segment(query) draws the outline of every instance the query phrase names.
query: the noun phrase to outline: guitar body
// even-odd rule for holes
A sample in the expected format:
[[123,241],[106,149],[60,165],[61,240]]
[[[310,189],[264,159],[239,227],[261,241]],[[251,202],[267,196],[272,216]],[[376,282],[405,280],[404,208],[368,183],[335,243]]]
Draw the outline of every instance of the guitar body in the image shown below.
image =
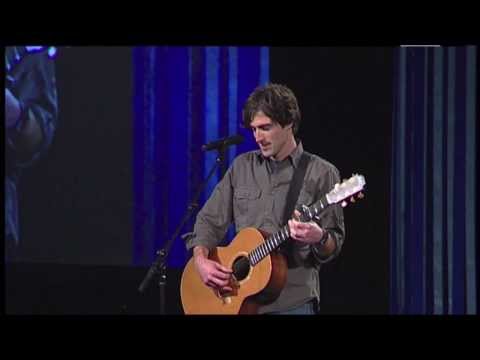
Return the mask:
[[[182,304],[185,314],[256,314],[260,305],[270,303],[278,297],[286,282],[287,270],[287,265],[285,257],[277,252],[269,254],[254,266],[243,267],[243,271],[238,272],[231,292],[222,294],[205,285],[201,280],[193,262],[193,256],[188,262],[182,275],[180,288]],[[254,228],[246,228],[241,230],[228,246],[216,248],[210,252],[209,258],[231,269],[238,269],[237,262],[242,261],[246,263],[245,259],[251,251],[263,243],[268,235]]]

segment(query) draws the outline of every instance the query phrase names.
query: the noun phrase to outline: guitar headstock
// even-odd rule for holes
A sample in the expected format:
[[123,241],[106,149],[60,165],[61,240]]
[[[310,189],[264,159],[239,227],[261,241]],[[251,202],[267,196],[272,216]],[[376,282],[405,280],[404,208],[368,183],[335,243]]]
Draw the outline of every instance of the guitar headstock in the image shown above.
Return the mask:
[[300,210],[301,215],[300,219],[305,222],[314,219],[314,218],[319,219],[319,215],[327,206],[340,203],[342,207],[346,207],[349,199],[354,204],[356,195],[357,199],[362,199],[365,195],[361,192],[364,190],[366,183],[364,176],[358,174],[354,174],[348,179],[340,183],[335,184],[334,188],[320,201],[321,205],[320,209],[314,205],[310,207],[303,205]]
[[358,174],[354,174],[348,179],[339,184],[338,182],[334,187],[326,196],[328,204],[336,204],[341,203],[342,207],[345,207],[347,204],[346,200],[349,199],[353,202],[355,202],[355,194],[360,199],[364,197],[362,191],[364,190],[366,183],[364,176]]

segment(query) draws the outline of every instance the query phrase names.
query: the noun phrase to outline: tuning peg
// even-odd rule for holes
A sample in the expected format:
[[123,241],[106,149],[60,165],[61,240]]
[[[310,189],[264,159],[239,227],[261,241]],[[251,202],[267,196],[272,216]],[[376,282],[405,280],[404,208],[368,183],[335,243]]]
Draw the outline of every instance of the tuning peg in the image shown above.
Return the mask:
[[341,205],[343,208],[347,206],[348,203],[344,200],[345,201],[342,201]]
[[351,203],[355,203],[355,198],[353,195],[350,199]]
[[358,197],[359,199],[363,199],[364,197],[364,195],[361,191],[359,194],[358,192]]

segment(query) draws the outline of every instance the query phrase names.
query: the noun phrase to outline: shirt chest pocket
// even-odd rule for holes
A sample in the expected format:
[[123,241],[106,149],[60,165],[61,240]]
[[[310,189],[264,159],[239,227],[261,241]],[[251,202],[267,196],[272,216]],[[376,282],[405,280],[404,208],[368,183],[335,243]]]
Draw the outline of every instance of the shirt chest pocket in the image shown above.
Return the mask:
[[237,187],[234,191],[234,214],[237,231],[244,227],[252,226],[255,222],[256,218],[263,210],[261,207],[261,190],[257,188],[247,187]]

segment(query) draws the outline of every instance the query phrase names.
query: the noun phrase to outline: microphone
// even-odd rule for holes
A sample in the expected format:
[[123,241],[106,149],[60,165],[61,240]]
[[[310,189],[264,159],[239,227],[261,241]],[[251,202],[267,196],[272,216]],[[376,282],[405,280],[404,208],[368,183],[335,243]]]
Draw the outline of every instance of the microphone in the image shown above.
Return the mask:
[[203,145],[202,144],[202,149],[203,151],[207,151],[221,148],[242,143],[244,139],[243,136],[239,135],[235,135],[233,136],[227,137],[216,140]]

